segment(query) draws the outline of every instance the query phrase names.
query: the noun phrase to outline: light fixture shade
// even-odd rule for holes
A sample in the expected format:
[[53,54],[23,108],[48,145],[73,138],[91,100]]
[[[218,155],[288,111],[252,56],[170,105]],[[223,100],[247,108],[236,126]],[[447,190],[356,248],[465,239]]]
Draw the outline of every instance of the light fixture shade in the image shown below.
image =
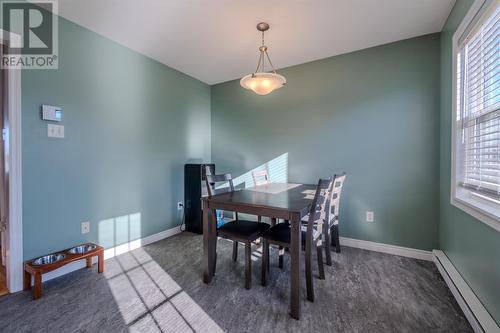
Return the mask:
[[275,73],[261,72],[251,74],[247,75],[240,80],[240,84],[243,88],[251,90],[260,95],[266,95],[279,88],[286,84],[286,80],[285,77],[279,74]]

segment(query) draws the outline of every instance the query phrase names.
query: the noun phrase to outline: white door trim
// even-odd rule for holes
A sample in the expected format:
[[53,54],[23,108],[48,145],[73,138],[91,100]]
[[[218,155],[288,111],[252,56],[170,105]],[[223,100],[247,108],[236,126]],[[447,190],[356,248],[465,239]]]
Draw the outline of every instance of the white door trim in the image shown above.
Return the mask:
[[[10,157],[8,162],[9,166],[9,219],[7,229],[7,257],[6,274],[7,286],[10,292],[16,292],[23,289],[23,252],[22,229],[22,158],[21,135],[21,69],[8,70],[8,101],[9,109],[8,113],[9,119],[9,141]],[[7,40],[3,40],[4,33],[0,28],[0,42],[4,43],[16,38],[20,38],[20,36],[10,33]]]
[[9,83],[9,102],[10,142],[10,163],[9,186],[9,216],[8,233],[7,272],[7,284],[10,292],[15,292],[23,289],[23,250],[22,227],[22,157],[21,134],[21,70],[10,70],[8,79]]

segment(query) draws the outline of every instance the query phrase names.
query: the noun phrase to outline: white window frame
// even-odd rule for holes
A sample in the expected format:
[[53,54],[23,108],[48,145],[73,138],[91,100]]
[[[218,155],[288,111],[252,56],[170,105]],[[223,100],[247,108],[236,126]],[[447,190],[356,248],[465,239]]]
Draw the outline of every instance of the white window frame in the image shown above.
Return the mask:
[[451,122],[452,120],[451,142],[452,146],[451,167],[451,204],[467,213],[496,230],[500,232],[500,210],[492,208],[488,201],[480,198],[466,199],[458,197],[457,194],[460,190],[457,185],[456,173],[457,159],[457,144],[456,146],[457,118],[457,55],[459,51],[458,42],[464,34],[469,31],[468,27],[476,22],[475,19],[484,12],[482,11],[495,0],[476,0],[472,5],[453,36],[452,43],[452,113]]

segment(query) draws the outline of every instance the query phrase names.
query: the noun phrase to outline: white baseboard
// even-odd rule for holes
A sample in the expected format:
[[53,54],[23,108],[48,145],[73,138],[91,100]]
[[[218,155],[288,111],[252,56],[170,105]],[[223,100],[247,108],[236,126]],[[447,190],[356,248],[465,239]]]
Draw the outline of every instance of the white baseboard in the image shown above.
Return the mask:
[[433,250],[434,261],[439,271],[458,303],[473,329],[477,333],[500,333],[500,328],[463,278],[443,251],[437,250]]
[[340,237],[340,243],[342,246],[346,246],[384,253],[401,256],[413,258],[422,260],[433,261],[433,255],[431,251],[427,251],[418,249],[404,247],[387,244],[379,243],[369,241],[354,239],[350,238]]
[[[181,232],[179,226],[133,241],[111,248],[104,250],[104,255],[105,260],[136,249],[141,247],[161,240],[172,236],[177,234]],[[84,259],[66,265],[58,269],[43,275],[41,280],[44,282],[52,279],[58,277],[62,276],[71,272],[84,268],[87,265]],[[96,263],[98,258],[94,257],[92,262]]]

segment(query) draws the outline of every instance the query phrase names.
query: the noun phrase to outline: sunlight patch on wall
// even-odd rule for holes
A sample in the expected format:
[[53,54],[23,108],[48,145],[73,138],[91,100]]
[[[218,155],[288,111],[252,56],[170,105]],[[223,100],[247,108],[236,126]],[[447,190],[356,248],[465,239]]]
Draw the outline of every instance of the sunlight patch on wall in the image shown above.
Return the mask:
[[[107,258],[127,252],[140,246],[141,232],[141,213],[133,213],[135,214],[125,215],[100,221],[98,222],[98,239],[99,245],[103,246],[106,250],[105,257]],[[140,244],[134,244],[138,242]]]
[[251,170],[233,179],[234,186],[237,188],[247,188],[255,186],[252,174],[254,172],[266,171],[269,177],[269,181],[275,183],[288,183],[288,153],[285,153],[263,164],[258,166]]

